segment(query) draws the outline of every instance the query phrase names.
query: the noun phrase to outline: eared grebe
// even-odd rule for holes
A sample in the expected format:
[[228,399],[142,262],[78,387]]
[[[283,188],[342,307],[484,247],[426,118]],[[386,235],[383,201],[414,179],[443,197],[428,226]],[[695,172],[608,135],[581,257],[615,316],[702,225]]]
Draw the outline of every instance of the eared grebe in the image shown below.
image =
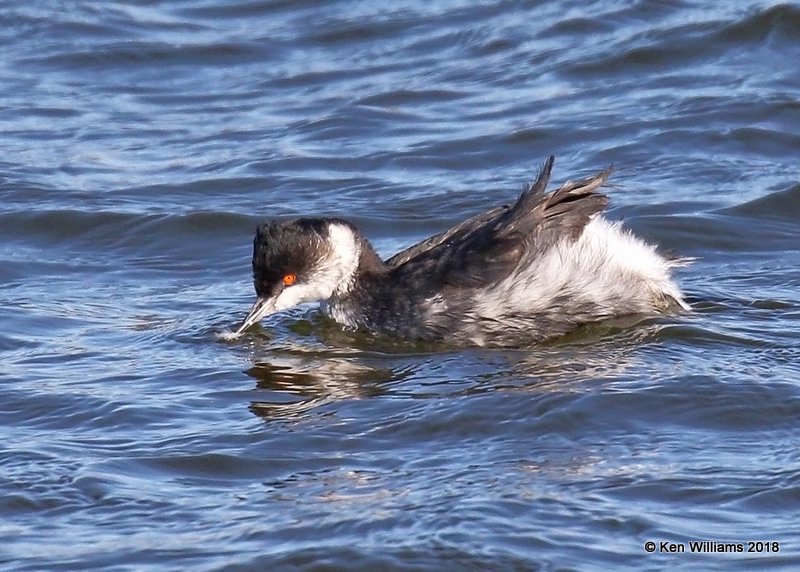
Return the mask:
[[607,180],[610,169],[578,182],[567,182],[554,192],[545,194],[554,161],[551,155],[533,184],[529,185],[515,203],[486,211],[382,261],[355,225],[337,218],[302,218],[285,222],[269,222],[257,228],[252,263],[257,299],[235,336],[268,315],[305,302],[322,300],[324,313],[347,327],[412,339],[484,346],[511,346],[546,340],[564,334],[581,325],[622,316],[652,316],[689,308],[669,272],[681,262],[664,259],[653,247],[600,216],[609,199],[597,191]]

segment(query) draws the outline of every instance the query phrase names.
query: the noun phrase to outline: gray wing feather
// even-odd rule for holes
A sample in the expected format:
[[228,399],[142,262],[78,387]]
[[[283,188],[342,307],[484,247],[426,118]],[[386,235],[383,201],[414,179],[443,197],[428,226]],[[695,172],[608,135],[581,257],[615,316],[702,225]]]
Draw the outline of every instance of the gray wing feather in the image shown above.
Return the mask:
[[510,207],[507,205],[499,207],[495,207],[487,211],[474,216],[447,230],[426,239],[399,252],[384,262],[390,267],[400,266],[409,260],[426,252],[438,246],[443,243],[468,233],[476,228],[483,226],[493,219],[499,214],[508,210]]

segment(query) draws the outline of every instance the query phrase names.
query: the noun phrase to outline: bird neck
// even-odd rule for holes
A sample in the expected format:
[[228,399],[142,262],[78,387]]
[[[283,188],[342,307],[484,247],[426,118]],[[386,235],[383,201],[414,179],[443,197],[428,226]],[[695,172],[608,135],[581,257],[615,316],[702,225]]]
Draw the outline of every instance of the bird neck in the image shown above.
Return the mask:
[[351,224],[337,221],[330,225],[328,232],[331,249],[331,258],[329,262],[329,266],[338,270],[337,285],[333,292],[333,298],[344,298],[365,279],[384,273],[387,268],[367,239]]

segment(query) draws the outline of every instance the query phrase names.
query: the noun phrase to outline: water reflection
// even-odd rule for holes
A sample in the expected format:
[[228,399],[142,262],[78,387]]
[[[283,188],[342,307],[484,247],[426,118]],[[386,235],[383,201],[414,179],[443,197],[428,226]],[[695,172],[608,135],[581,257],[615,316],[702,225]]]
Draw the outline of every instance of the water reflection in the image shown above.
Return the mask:
[[[524,349],[494,350],[467,348],[455,350],[399,353],[397,343],[381,347],[380,341],[340,330],[335,345],[328,334],[298,337],[296,323],[275,329],[269,338],[261,336],[264,346],[254,348],[251,367],[245,372],[254,379],[260,397],[250,404],[250,411],[266,420],[300,420],[312,411],[336,401],[388,396],[398,399],[439,399],[502,391],[551,392],[581,392],[597,387],[598,382],[624,379],[630,370],[646,368],[649,347],[673,338],[674,327],[660,321],[649,321],[632,327],[617,325],[592,326],[555,343]],[[341,343],[346,339],[353,344],[348,346]]]
[[388,385],[402,378],[402,372],[356,360],[351,357],[337,357],[327,356],[322,352],[316,352],[305,355],[294,355],[276,352],[266,360],[258,360],[245,372],[256,380],[256,388],[263,392],[264,398],[251,403],[250,410],[257,415],[269,419],[282,418],[287,419],[300,417],[308,411],[332,400],[374,397],[386,393]]

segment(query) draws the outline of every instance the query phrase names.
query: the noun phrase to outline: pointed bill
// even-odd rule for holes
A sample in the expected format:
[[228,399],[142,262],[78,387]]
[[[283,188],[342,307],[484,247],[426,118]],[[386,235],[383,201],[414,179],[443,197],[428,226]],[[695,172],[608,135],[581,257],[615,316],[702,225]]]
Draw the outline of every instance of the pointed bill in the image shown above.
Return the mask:
[[234,333],[237,336],[253,325],[257,323],[262,319],[275,311],[275,298],[270,298],[258,297],[241,325]]

